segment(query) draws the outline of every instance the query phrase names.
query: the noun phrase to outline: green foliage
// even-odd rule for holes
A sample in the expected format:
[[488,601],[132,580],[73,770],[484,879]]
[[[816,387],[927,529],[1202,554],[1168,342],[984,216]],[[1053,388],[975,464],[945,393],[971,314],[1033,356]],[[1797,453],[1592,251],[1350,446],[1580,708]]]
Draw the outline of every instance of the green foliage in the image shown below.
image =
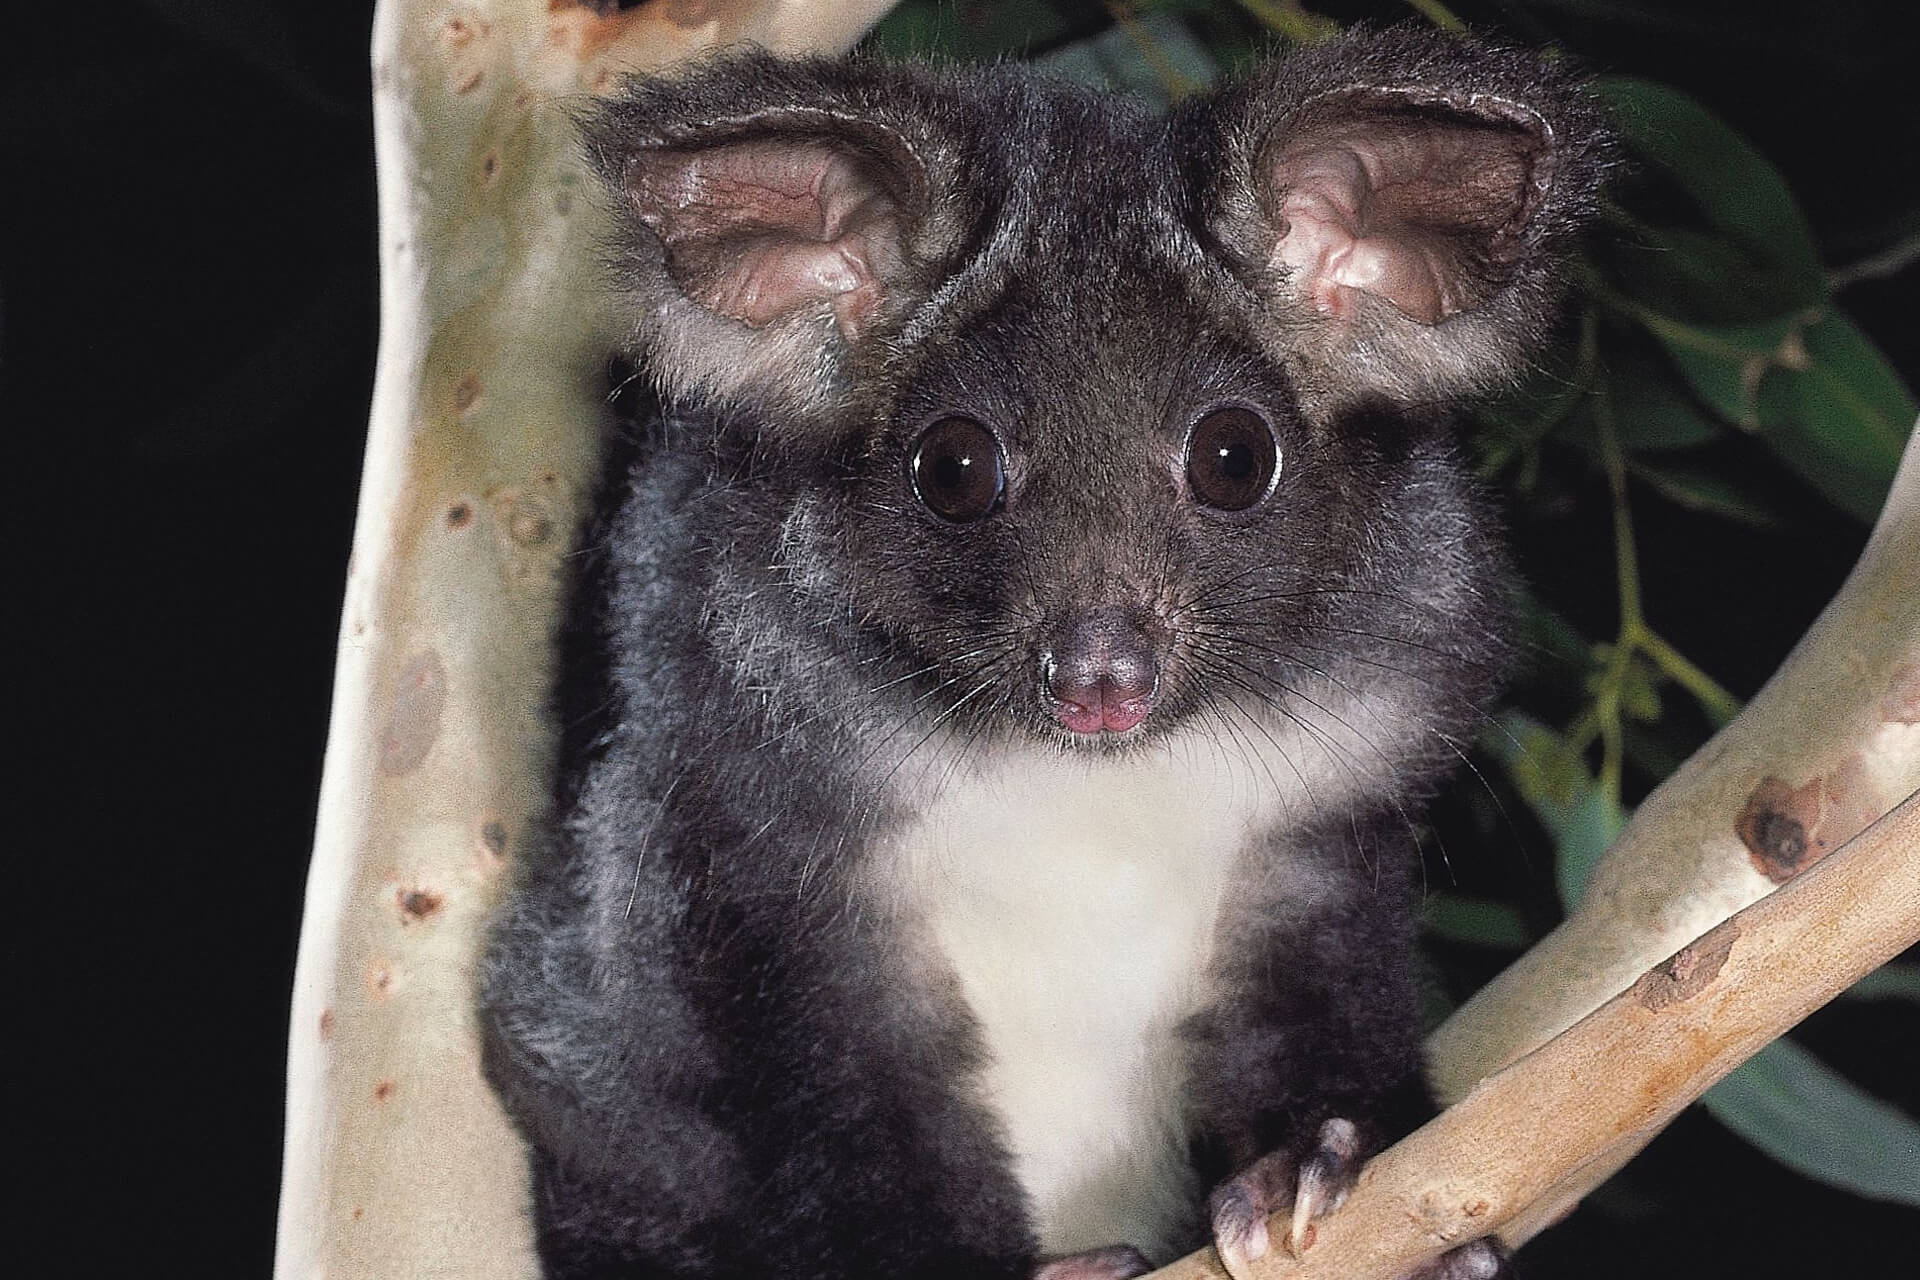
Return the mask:
[[1707,1092],[1702,1101],[1709,1112],[1735,1132],[1781,1162],[1805,1174],[1869,1198],[1920,1207],[1920,1126],[1896,1109],[1864,1093],[1791,1040],[1781,1039],[1768,1045]]
[[[1641,795],[1738,710],[1741,701],[1666,638],[1643,604],[1637,517],[1661,506],[1737,530],[1798,530],[1823,502],[1863,526],[1876,516],[1917,415],[1913,392],[1838,304],[1818,239],[1785,177],[1756,147],[1696,99],[1670,84],[1617,75],[1596,82],[1620,130],[1626,164],[1588,255],[1574,270],[1564,341],[1540,359],[1534,377],[1483,407],[1471,431],[1483,470],[1523,527],[1575,527],[1612,544],[1612,574],[1540,583],[1521,603],[1530,668],[1480,746],[1488,798],[1510,795],[1552,846],[1557,897],[1570,910]],[[1095,4],[907,0],[878,28],[873,42],[894,53],[1045,58],[1058,73],[1173,102],[1272,43],[1324,39],[1338,25],[1290,0],[1196,0]],[[1706,1095],[1707,1110],[1758,1148],[1805,1174],[1868,1197],[1920,1205],[1920,1128],[1787,1041],[1775,1044]],[[1540,932],[1510,900],[1440,888],[1428,893],[1421,924],[1433,939],[1517,952]],[[1894,965],[1862,982],[1852,994],[1907,1018],[1920,990],[1915,967]],[[1387,16],[1461,25],[1438,0],[1410,0]],[[1612,634],[1584,633],[1568,616],[1615,618]],[[1886,221],[1889,228],[1920,226],[1920,211],[1905,209]],[[1584,496],[1604,492],[1606,510],[1593,513]],[[1686,549],[1664,544],[1648,550],[1665,559]]]

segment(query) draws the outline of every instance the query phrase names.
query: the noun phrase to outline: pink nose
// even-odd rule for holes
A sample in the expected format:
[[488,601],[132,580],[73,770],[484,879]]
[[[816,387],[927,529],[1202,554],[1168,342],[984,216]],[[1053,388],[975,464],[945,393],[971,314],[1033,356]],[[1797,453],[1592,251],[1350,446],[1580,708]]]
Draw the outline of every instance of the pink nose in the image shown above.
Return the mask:
[[1157,663],[1150,640],[1141,627],[1119,606],[1093,610],[1065,630],[1045,669],[1046,690],[1055,718],[1072,733],[1124,732],[1138,725],[1148,715],[1158,683]]

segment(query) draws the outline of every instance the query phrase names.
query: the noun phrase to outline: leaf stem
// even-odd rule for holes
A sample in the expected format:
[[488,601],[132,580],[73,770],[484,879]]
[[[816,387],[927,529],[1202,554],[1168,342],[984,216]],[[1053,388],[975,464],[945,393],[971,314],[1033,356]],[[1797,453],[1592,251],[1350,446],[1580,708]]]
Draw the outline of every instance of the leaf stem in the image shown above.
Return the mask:
[[1437,0],[1405,0],[1407,5],[1441,30],[1458,33],[1467,30],[1466,23]]
[[1294,43],[1304,45],[1317,43],[1339,33],[1340,26],[1330,19],[1308,12],[1299,5],[1298,0],[1237,0],[1241,7],[1259,21]]
[[1642,623],[1634,640],[1635,645],[1651,659],[1667,677],[1687,690],[1703,708],[1717,727],[1723,726],[1734,718],[1743,706],[1743,702],[1687,658],[1662,637]]

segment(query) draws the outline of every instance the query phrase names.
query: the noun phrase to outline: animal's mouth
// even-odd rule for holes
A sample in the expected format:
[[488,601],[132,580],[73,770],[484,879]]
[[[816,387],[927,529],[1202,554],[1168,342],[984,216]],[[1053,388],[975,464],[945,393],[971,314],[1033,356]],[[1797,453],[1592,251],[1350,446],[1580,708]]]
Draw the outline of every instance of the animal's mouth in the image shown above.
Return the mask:
[[1094,735],[1102,733],[1123,733],[1136,728],[1147,716],[1153,703],[1153,689],[1140,693],[1133,693],[1102,679],[1091,686],[1064,695],[1050,690],[1048,696],[1052,712],[1059,723],[1075,735]]

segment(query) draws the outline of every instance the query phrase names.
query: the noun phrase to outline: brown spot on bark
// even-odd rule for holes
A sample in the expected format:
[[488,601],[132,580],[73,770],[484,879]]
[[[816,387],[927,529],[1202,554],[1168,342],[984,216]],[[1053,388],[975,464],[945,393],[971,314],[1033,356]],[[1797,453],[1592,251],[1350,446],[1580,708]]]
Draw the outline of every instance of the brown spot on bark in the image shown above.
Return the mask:
[[490,819],[482,825],[480,838],[484,849],[495,858],[504,858],[507,846],[508,835],[505,823],[499,819]]
[[471,519],[472,512],[470,506],[464,501],[453,505],[449,510],[446,517],[446,523],[451,528],[458,529],[464,527]]
[[525,545],[534,545],[546,541],[552,532],[552,520],[543,512],[523,508],[517,510],[509,527],[514,540]]
[[1695,997],[1713,982],[1729,957],[1740,934],[1739,928],[1729,921],[1710,931],[1646,974],[1635,986],[1636,998],[1643,1007],[1654,1013]]
[[482,19],[466,14],[456,14],[448,19],[443,28],[443,38],[450,47],[457,49],[465,48],[475,40],[485,35],[489,25]]
[[395,1094],[396,1086],[392,1080],[382,1080],[376,1083],[373,1091],[375,1100],[383,1103],[389,1100]]
[[1920,723],[1920,663],[1907,663],[1896,669],[1893,674],[1889,690],[1882,702],[1882,713],[1885,719],[1907,724]]
[[446,674],[437,653],[430,650],[410,658],[399,674],[380,745],[380,770],[391,777],[409,773],[423,761],[437,736],[447,692]]
[[1778,777],[1767,776],[1754,790],[1734,826],[1757,869],[1776,883],[1784,883],[1807,864],[1808,844],[1806,828],[1817,807],[1818,781],[1794,790]]
[[465,94],[476,88],[484,78],[492,25],[472,8],[464,8],[448,17],[441,29],[441,37],[449,51],[448,64],[449,83],[456,94]]
[[399,984],[398,977],[389,963],[384,957],[376,956],[368,964],[366,975],[367,988],[371,997],[377,1001],[383,1001],[391,997],[398,988]]
[[444,905],[443,897],[428,890],[400,888],[395,895],[401,914],[401,922],[403,926],[426,919],[439,911]]
[[360,1221],[364,1213],[364,1208],[360,1206],[356,1206],[353,1210],[351,1216],[354,1221]]
[[1734,826],[1757,869],[1776,884],[1786,882],[1837,849],[1877,819],[1887,809],[1858,755],[1850,755],[1835,769],[1796,788],[1773,776],[1765,777],[1753,792]]
[[478,373],[468,372],[457,384],[454,397],[456,410],[461,413],[465,413],[472,408],[479,398],[482,388],[482,383]]
[[481,167],[481,182],[483,186],[491,186],[498,177],[500,167],[500,158],[497,150],[491,149],[483,156]]
[[321,1041],[326,1042],[332,1038],[336,1020],[334,1012],[330,1009],[324,1009],[318,1020],[318,1030]]

